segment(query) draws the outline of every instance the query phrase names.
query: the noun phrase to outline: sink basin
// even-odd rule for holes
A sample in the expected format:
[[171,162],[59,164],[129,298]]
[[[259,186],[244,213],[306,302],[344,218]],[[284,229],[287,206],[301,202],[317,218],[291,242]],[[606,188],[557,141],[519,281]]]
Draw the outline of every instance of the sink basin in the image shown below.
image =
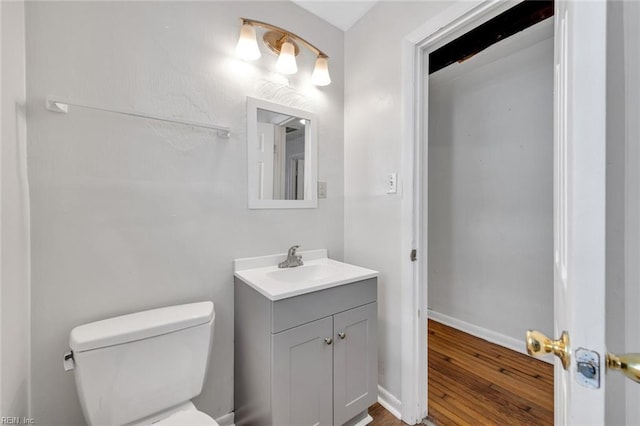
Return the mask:
[[234,260],[234,275],[271,300],[278,300],[353,282],[375,277],[379,274],[376,271],[327,258],[327,251],[323,250],[301,251],[297,252],[302,256],[304,265],[292,268],[278,268],[277,264],[286,258],[286,254],[240,259]]
[[315,263],[291,268],[285,268],[267,272],[267,275],[272,279],[288,283],[303,283],[311,281],[327,279],[327,278],[338,273],[340,269],[329,263],[323,263],[319,264]]

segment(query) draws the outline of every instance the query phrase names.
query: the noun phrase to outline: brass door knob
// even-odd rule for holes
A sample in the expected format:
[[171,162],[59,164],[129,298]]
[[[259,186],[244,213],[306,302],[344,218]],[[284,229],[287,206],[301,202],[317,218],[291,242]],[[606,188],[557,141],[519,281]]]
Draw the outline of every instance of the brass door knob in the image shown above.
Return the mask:
[[619,371],[633,381],[640,383],[640,353],[633,353],[618,355],[607,353],[606,356],[606,361],[607,369],[612,370]]
[[559,357],[565,370],[570,366],[570,344],[568,332],[563,331],[559,340],[552,340],[539,331],[533,330],[527,330],[526,337],[527,351],[529,355],[539,357],[551,353]]

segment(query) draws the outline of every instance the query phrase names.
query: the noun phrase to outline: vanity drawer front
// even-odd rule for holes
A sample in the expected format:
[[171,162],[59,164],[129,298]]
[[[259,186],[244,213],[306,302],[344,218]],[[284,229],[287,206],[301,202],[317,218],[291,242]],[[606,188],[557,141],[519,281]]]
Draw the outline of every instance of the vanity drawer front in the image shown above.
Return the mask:
[[272,334],[303,324],[376,301],[377,297],[377,278],[373,278],[356,282],[280,300],[273,302],[272,319]]

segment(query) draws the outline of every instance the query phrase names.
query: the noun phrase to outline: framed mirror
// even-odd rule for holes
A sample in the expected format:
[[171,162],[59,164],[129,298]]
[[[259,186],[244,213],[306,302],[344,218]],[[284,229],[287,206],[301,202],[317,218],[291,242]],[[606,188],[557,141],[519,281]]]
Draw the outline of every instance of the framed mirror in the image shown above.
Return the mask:
[[259,99],[247,97],[248,186],[248,204],[250,209],[309,208],[317,208],[317,129],[318,125],[316,116],[309,112]]

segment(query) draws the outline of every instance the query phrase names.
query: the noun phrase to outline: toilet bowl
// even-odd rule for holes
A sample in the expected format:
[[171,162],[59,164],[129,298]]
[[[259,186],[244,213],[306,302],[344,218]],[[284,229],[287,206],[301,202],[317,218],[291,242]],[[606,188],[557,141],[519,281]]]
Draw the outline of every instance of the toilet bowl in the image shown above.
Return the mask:
[[212,418],[206,414],[196,409],[192,403],[188,403],[192,406],[177,411],[167,417],[152,423],[153,425],[164,426],[180,426],[187,425],[194,426],[199,425],[206,426],[218,426],[218,423]]
[[138,421],[126,424],[126,426],[220,426],[215,420],[204,412],[198,410],[193,403],[190,401],[175,408],[164,411]]
[[209,361],[215,315],[213,302],[200,302],[151,310],[108,319],[79,326],[71,330],[70,341],[71,352],[65,358],[67,364],[73,368],[78,394],[84,415],[89,425],[148,425],[177,426],[218,425],[211,417],[197,409],[190,400],[201,393]]
[[179,406],[153,415],[143,419],[129,423],[125,426],[220,426],[215,420],[204,412],[198,410],[193,403],[190,401]]

